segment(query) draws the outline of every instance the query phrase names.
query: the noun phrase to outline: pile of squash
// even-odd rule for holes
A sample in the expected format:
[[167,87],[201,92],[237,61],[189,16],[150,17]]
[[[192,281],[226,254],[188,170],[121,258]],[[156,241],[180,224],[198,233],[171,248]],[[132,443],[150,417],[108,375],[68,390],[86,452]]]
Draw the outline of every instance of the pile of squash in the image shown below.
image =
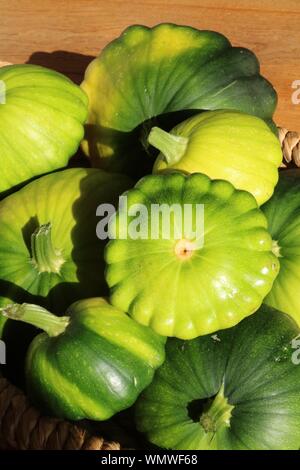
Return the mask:
[[[298,170],[278,172],[282,157],[275,124],[272,119],[278,96],[270,83],[260,75],[258,60],[251,51],[234,46],[221,34],[172,24],[161,24],[154,27],[130,26],[89,65],[80,88],[55,71],[32,65],[13,65],[0,68],[0,78],[6,96],[0,107],[0,145],[1,167],[0,190],[0,334],[7,347],[7,363],[1,371],[18,384],[25,378],[27,395],[44,413],[72,420],[86,419],[104,421],[130,406],[137,430],[158,447],[170,449],[299,449],[300,443],[300,175]],[[165,238],[161,225],[155,237],[149,235],[149,212],[153,206],[191,208],[190,222],[199,206],[203,207],[203,243],[196,243],[197,222],[186,227],[177,211],[172,211],[171,228],[184,227],[181,238],[175,237],[175,229]],[[96,236],[101,204],[117,207],[120,195],[127,200],[110,219],[108,238]],[[80,144],[87,158],[68,165]],[[129,236],[134,222],[139,236]],[[138,221],[132,217],[137,205],[140,209]]]

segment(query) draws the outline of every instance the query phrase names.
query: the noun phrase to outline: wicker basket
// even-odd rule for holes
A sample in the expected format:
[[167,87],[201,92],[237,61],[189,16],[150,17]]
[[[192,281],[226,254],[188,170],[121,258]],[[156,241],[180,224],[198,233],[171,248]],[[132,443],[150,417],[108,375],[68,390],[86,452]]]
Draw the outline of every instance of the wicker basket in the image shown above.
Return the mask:
[[[58,419],[42,416],[40,412],[32,406],[23,392],[12,384],[6,379],[0,376],[0,450],[53,450],[121,450],[122,446],[119,442],[107,441],[100,435],[95,435],[89,428],[83,424],[76,424]],[[300,167],[300,134],[283,128],[279,128],[279,136],[282,147],[283,155],[282,168],[291,168]],[[0,67],[8,63],[0,62]]]

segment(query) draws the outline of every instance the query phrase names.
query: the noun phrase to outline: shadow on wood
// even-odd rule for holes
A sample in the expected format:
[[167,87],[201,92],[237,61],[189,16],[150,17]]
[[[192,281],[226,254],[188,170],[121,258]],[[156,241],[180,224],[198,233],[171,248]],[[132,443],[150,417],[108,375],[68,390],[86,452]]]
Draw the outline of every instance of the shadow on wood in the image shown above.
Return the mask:
[[83,79],[85,70],[88,65],[94,58],[93,56],[85,55],[78,53],[66,51],[55,51],[51,53],[42,51],[35,52],[31,55],[27,61],[27,63],[32,64],[43,66],[57,71],[64,74],[74,81],[75,83],[80,84]]

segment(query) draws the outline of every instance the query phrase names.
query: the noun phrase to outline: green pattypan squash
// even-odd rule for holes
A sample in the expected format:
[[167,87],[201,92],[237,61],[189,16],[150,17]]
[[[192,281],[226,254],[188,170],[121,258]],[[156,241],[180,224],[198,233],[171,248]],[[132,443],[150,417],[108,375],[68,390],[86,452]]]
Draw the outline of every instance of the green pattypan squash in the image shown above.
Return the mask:
[[102,170],[78,168],[66,170],[41,177],[0,202],[0,307],[13,302],[20,303],[24,302],[37,303],[58,313],[77,299],[105,294],[107,289],[104,278],[104,264],[103,253],[105,241],[96,237],[97,216],[95,211],[100,203],[117,204],[119,194],[132,185],[129,179],[121,175],[104,173]]
[[278,277],[275,281],[272,289],[265,301],[269,305],[274,307],[292,316],[300,326],[300,170],[286,170],[280,173],[280,179],[273,196],[262,208],[268,221],[270,232],[274,241],[274,246],[273,251],[276,252],[280,263],[280,271]]
[[1,95],[0,106],[0,146],[1,168],[0,193],[4,193],[35,177],[66,166],[70,157],[75,153],[84,134],[84,124],[87,117],[87,97],[85,93],[65,76],[54,71],[38,66],[28,64],[7,66],[0,68]]
[[82,86],[89,98],[89,115],[83,149],[91,158],[94,165],[116,171],[120,171],[141,176],[150,171],[153,161],[147,154],[148,145],[147,136],[152,126],[161,124],[164,129],[169,129],[182,120],[182,111],[229,109],[241,111],[258,116],[270,123],[276,106],[277,97],[272,85],[260,75],[258,60],[251,51],[238,47],[232,47],[228,39],[219,33],[208,31],[200,31],[192,27],[169,24],[160,24],[152,28],[136,25],[127,28],[120,37],[110,43],[94,61],[88,66]]
[[254,195],[259,205],[267,201],[272,195],[278,179],[278,168],[282,161],[282,150],[278,139],[263,120],[254,116],[234,111],[216,111],[199,114],[179,124],[169,133],[155,126],[151,131],[148,138],[150,143],[161,151],[154,165],[153,174],[175,169],[188,173],[200,172],[206,174],[213,179],[224,179],[230,181],[236,188],[246,190]]
[[41,409],[59,417],[75,420],[85,419],[106,420],[116,413],[132,405],[142,390],[151,383],[155,369],[161,365],[164,359],[164,349],[165,339],[156,334],[150,329],[136,323],[122,312],[110,305],[103,298],[92,298],[76,302],[66,311],[66,316],[58,317],[39,306],[31,304],[11,305],[2,310],[5,315],[12,319],[24,321],[45,331],[34,339],[29,349],[26,362],[27,389],[30,397]]
[[221,180],[212,181],[202,174],[183,175],[179,173],[146,176],[124,195],[126,202],[120,204],[118,213],[110,223],[111,239],[105,247],[105,257],[107,264],[106,279],[111,291],[110,297],[112,304],[126,312],[140,323],[151,326],[156,332],[162,335],[189,339],[235,325],[245,317],[256,311],[271,288],[279,268],[278,258],[272,253],[272,240],[267,230],[267,221],[252,195],[245,191],[236,190],[231,183]]
[[263,305],[260,311],[246,319],[233,328],[221,331],[214,335],[197,338],[191,341],[169,339],[166,346],[166,361],[158,370],[151,385],[142,395],[137,405],[136,416],[137,427],[141,432],[145,432],[151,442],[163,448],[186,450],[298,450],[300,441],[300,381],[299,350],[295,349],[295,342],[300,333],[299,329],[290,317]]

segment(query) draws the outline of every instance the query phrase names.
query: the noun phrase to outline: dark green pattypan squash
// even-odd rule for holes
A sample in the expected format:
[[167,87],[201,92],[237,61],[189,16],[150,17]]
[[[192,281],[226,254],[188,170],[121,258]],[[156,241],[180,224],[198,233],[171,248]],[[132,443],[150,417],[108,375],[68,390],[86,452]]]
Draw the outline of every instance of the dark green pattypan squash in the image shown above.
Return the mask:
[[232,47],[227,38],[218,33],[210,31],[200,31],[191,27],[171,24],[160,24],[152,28],[136,25],[127,28],[119,38],[110,43],[88,67],[82,87],[89,97],[89,113],[86,136],[83,146],[84,150],[91,158],[94,165],[109,169],[142,175],[152,167],[153,160],[147,154],[147,137],[152,125],[160,125],[167,131],[183,119],[182,111],[212,110],[223,109],[237,110],[258,116],[270,123],[276,104],[276,93],[270,83],[260,75],[258,60],[251,51],[238,47]]
[[9,196],[0,203],[0,307],[12,302],[32,302],[37,303],[58,313],[76,300],[92,296],[102,295],[106,293],[106,286],[103,273],[104,269],[103,253],[105,241],[97,238],[96,233],[97,218],[96,211],[99,204],[104,203],[117,204],[119,194],[132,185],[126,176],[105,173],[101,170],[78,168],[70,169],[44,176],[32,182],[17,192]]
[[215,111],[198,114],[179,124],[169,133],[157,127],[152,128],[148,139],[150,143],[161,151],[154,165],[153,173],[158,173],[176,169],[188,173],[200,172],[206,174],[213,179],[224,179],[230,181],[236,188],[247,190],[254,195],[259,205],[267,201],[272,195],[278,179],[278,168],[282,161],[282,150],[278,139],[263,120],[254,116],[234,111]]
[[231,183],[221,180],[212,181],[206,176],[198,173],[188,176],[178,173],[146,176],[124,195],[126,201],[120,205],[117,215],[110,225],[111,239],[106,246],[105,257],[107,263],[106,280],[111,289],[111,303],[126,312],[139,322],[151,326],[158,334],[188,339],[230,327],[257,310],[270,290],[279,268],[278,258],[272,253],[272,240],[267,230],[267,221],[252,195],[245,191],[236,190]]
[[141,391],[151,383],[155,369],[161,365],[164,359],[164,349],[165,339],[156,334],[150,329],[135,322],[121,311],[111,306],[103,298],[91,298],[74,303],[66,312],[66,316],[58,317],[39,306],[31,304],[11,305],[2,310],[5,315],[12,319],[24,321],[45,331],[34,339],[29,349],[26,362],[27,387],[30,398],[44,411],[48,411],[56,416],[73,420],[87,418],[95,420],[106,420],[116,413],[131,406],[136,400]]
[[191,341],[183,341],[172,338],[168,340],[166,347],[166,361],[158,370],[151,385],[142,395],[137,406],[136,420],[138,429],[146,434],[149,440],[160,447],[184,450],[299,450],[300,434],[300,378],[299,351],[295,347],[300,330],[291,318],[264,305],[259,312],[244,320],[233,328],[221,331],[214,335],[197,338]]
[[28,64],[7,66],[0,68],[0,76],[2,96],[0,107],[0,146],[1,168],[0,193],[4,193],[37,176],[66,166],[70,157],[76,152],[84,133],[83,125],[87,117],[87,97],[85,93],[65,76],[54,71],[38,66]]
[[300,170],[288,170],[280,173],[280,179],[273,196],[262,208],[268,221],[269,229],[274,241],[274,252],[276,252],[280,263],[280,273],[275,281],[272,290],[264,302],[287,313],[293,317],[300,326]]

